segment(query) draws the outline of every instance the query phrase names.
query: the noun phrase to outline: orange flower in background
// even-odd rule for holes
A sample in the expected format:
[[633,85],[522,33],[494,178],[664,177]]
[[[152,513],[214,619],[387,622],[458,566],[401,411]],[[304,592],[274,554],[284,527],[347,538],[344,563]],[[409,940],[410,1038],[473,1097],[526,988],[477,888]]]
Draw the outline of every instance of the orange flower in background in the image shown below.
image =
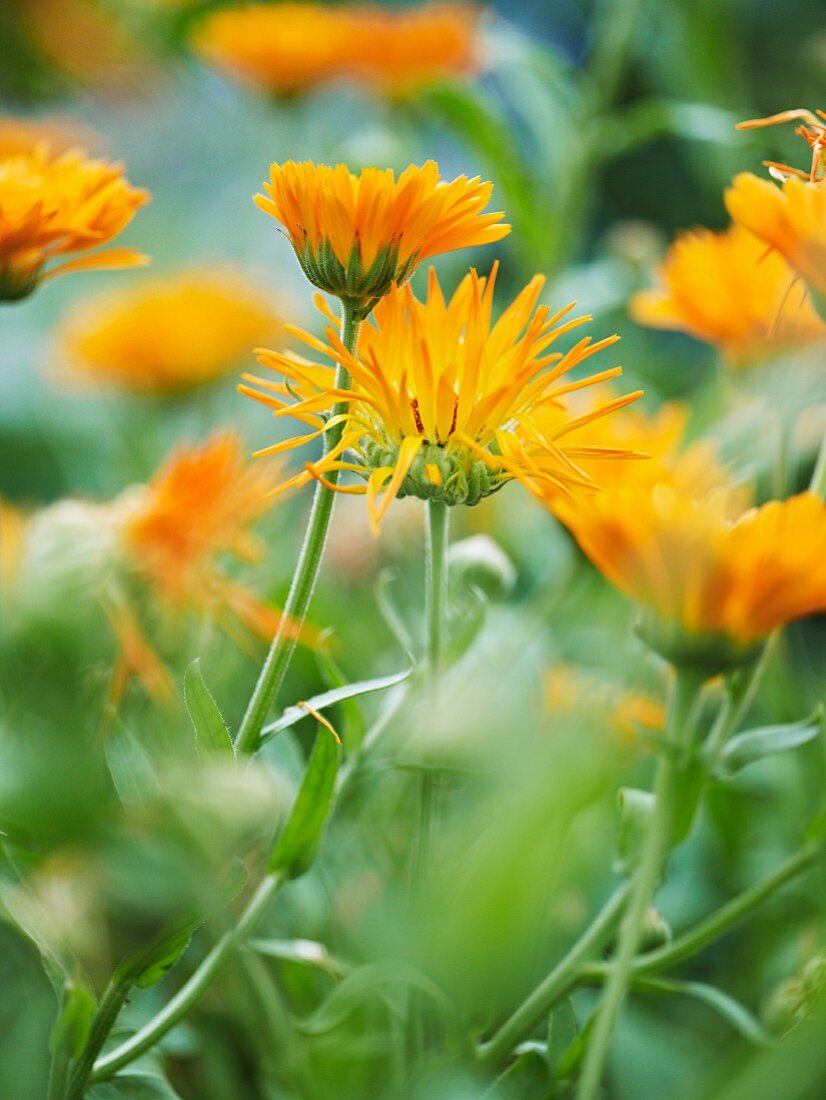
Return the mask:
[[213,380],[235,369],[252,347],[275,334],[280,324],[266,299],[239,276],[228,271],[207,269],[167,276],[96,297],[75,307],[57,332],[58,355],[74,375],[136,393],[161,394],[184,391]]
[[341,72],[342,57],[349,47],[350,25],[345,9],[309,3],[279,3],[267,5],[253,4],[218,11],[207,16],[193,34],[193,46],[202,57],[229,75],[270,92],[287,95],[303,91],[333,78]]
[[257,205],[285,229],[307,278],[326,292],[361,305],[362,316],[395,284],[403,284],[422,261],[443,253],[498,241],[510,232],[501,212],[483,213],[492,193],[492,184],[461,176],[448,183],[441,179],[437,163],[428,160],[422,167],[410,166],[397,178],[391,169],[366,168],[357,176],[341,163],[335,167],[290,161],[271,165],[270,182],[263,185],[267,194],[254,197]]
[[675,241],[658,271],[659,288],[637,292],[630,302],[632,318],[649,327],[682,331],[719,347],[733,365],[741,365],[826,337],[826,326],[816,314],[805,292],[793,287],[797,275],[779,253],[767,250],[765,242],[737,224],[722,233],[703,229],[687,232]]
[[95,137],[88,127],[79,124],[74,120],[57,116],[37,118],[18,118],[7,116],[0,116],[0,161],[16,155],[33,153],[45,146],[53,156],[71,149],[81,147],[88,150],[95,143]]
[[285,2],[272,4],[250,4],[209,14],[193,34],[193,45],[202,57],[232,77],[275,94],[290,95],[336,80],[347,79],[364,83],[386,97],[405,95],[440,77],[467,73],[478,67],[478,12],[469,5],[436,3],[406,10],[388,10],[375,5],[332,6],[323,4]]
[[[488,279],[472,270],[446,302],[433,269],[430,274],[426,301],[418,301],[408,287],[397,288],[379,302],[372,319],[360,331],[357,355],[350,355],[335,330],[336,319],[321,299],[316,303],[331,323],[326,344],[299,330],[293,330],[309,347],[341,365],[353,380],[347,390],[337,388],[334,367],[264,350],[259,360],[284,378],[283,383],[248,375],[240,391],[274,409],[275,416],[295,416],[314,430],[258,453],[273,453],[299,446],[342,422],[342,439],[329,453],[282,486],[300,485],[335,470],[353,471],[366,479],[366,485],[345,486],[338,491],[365,493],[374,530],[395,497],[413,495],[450,504],[473,504],[516,477],[535,492],[538,481],[549,494],[571,494],[596,488],[576,461],[605,456],[600,444],[568,444],[568,435],[639,397],[639,392],[616,398],[577,415],[566,415],[547,436],[538,428],[537,415],[546,407],[566,408],[563,397],[622,373],[618,367],[572,382],[566,378],[571,371],[618,338],[582,338],[566,353],[548,351],[554,342],[591,318],[565,319],[573,304],[553,314],[547,306],[536,306],[545,280],[537,275],[495,322],[492,317],[496,266]],[[325,419],[339,400],[348,406],[342,418]],[[624,453],[610,448],[611,458]]]
[[544,681],[544,701],[546,711],[555,716],[590,717],[601,722],[607,717],[613,732],[623,740],[631,742],[639,739],[640,731],[661,732],[666,724],[666,709],[662,700],[638,688],[627,689],[619,684],[604,681],[592,673],[570,664],[558,663],[547,674]]
[[[281,619],[281,613],[224,573],[220,561],[227,556],[249,563],[260,561],[264,548],[250,528],[271,506],[267,495],[274,482],[274,470],[247,461],[241,440],[232,433],[222,431],[201,445],[178,448],[147,485],[129,489],[118,502],[121,540],[131,571],[148,584],[163,607],[217,615],[228,626],[233,618],[270,641]],[[313,635],[311,627],[301,636],[305,640]]]
[[79,152],[67,152],[53,159],[44,147],[33,152],[0,160],[0,301],[21,299],[32,292],[39,282],[71,271],[135,266],[146,262],[146,258],[134,250],[123,248],[83,255],[47,268],[51,260],[72,253],[88,253],[112,240],[132,219],[137,210],[149,200],[149,192],[131,186],[124,177],[122,166],[99,160],[87,160]]
[[826,546],[826,504],[809,492],[743,512],[738,496],[721,490],[697,498],[665,484],[652,487],[633,487],[597,495],[570,525],[579,544],[598,569],[626,595],[652,608],[666,624],[674,624],[690,634],[721,635],[742,647],[760,640],[776,628],[801,617],[826,610],[826,575],[822,567]]
[[0,499],[0,591],[11,587],[18,573],[24,551],[24,540],[29,521],[24,512],[12,505]]

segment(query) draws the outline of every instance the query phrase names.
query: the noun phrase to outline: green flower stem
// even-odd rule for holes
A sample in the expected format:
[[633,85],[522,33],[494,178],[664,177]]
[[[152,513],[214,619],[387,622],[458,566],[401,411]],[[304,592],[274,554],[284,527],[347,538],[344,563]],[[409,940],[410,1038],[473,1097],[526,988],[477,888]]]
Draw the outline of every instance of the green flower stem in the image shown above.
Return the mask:
[[[272,704],[283,682],[297,643],[296,632],[306,618],[321,564],[333,509],[335,492],[320,482],[316,484],[306,533],[285,607],[282,622],[274,638],[242,720],[236,741],[236,752],[248,754],[255,752]],[[355,352],[360,324],[356,319],[357,303],[342,301],[341,343],[351,352]],[[328,453],[340,440],[344,425],[338,424],[324,434],[324,454]],[[336,388],[347,388],[350,384],[349,374],[340,364],[336,370]],[[333,408],[333,417],[346,412],[347,404],[339,401]],[[330,471],[326,480],[335,485],[338,479],[338,471]]]
[[709,769],[713,769],[722,748],[737,729],[752,703],[767,666],[778,635],[775,633],[768,638],[760,655],[749,668],[738,671],[727,681],[725,701],[704,745],[704,753]]
[[438,678],[441,659],[443,617],[447,601],[447,558],[449,515],[447,505],[430,500],[427,504],[426,569],[427,658],[430,677],[434,682]]
[[[758,906],[783,886],[810,868],[818,858],[820,849],[816,846],[807,846],[787,860],[760,882],[725,904],[670,944],[638,956],[631,966],[630,978],[637,978],[667,969],[694,955],[718,939],[743,920]],[[609,976],[613,968],[613,963],[589,963],[579,968],[582,978],[601,980]]]
[[[225,932],[188,980],[160,1012],[129,1039],[95,1063],[89,1080],[93,1083],[107,1079],[156,1045],[197,1003],[228,958],[253,930],[283,881],[282,875],[274,874],[264,878],[234,927]],[[68,1100],[82,1096],[82,1092],[69,1094]]]
[[484,1066],[495,1069],[507,1058],[518,1044],[526,1039],[546,1017],[556,1003],[578,984],[583,964],[598,954],[613,937],[630,891],[630,883],[624,882],[614,892],[589,927],[550,973],[489,1040],[477,1048],[478,1059]]
[[599,1095],[604,1067],[616,1022],[631,980],[633,962],[639,946],[645,916],[661,878],[670,844],[674,814],[678,799],[681,775],[693,727],[694,710],[703,684],[702,678],[678,669],[672,694],[667,732],[667,743],[659,757],[654,791],[655,805],[638,864],[633,875],[629,901],[621,923],[616,957],[597,1011],[593,1034],[585,1056],[582,1075],[576,1095],[577,1100],[594,1100]]
[[71,1070],[65,1094],[66,1100],[82,1100],[90,1080],[96,1058],[103,1046],[126,1000],[132,983],[112,980],[103,993],[94,1016],[86,1046]]
[[826,498],[826,435],[825,433],[820,446],[810,486],[810,491],[818,496],[822,499]]

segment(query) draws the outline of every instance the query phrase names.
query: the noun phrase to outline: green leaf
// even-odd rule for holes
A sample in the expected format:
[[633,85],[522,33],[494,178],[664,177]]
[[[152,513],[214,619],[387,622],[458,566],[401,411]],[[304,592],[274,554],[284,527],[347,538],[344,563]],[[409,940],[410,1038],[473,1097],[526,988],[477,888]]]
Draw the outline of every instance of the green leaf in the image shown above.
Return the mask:
[[716,1011],[742,1036],[753,1044],[764,1046],[773,1043],[774,1039],[763,1027],[751,1012],[732,997],[713,986],[704,983],[655,978],[641,978],[634,981],[634,988],[644,992],[684,995],[689,996],[701,1001]]
[[379,574],[374,585],[374,595],[379,610],[385,623],[402,649],[409,653],[414,650],[414,641],[390,592],[391,587],[398,579],[398,572],[391,568],[385,568]]
[[717,770],[718,777],[729,778],[744,768],[768,756],[802,746],[816,737],[821,729],[823,714],[822,708],[818,707],[810,716],[797,722],[763,727],[738,734],[730,739],[721,754]]
[[138,988],[145,989],[150,987],[160,981],[175,965],[188,947],[195,928],[191,927],[167,940],[153,953],[147,964],[137,977],[135,983]]
[[96,1005],[94,994],[83,984],[74,981],[70,981],[65,984],[62,992],[61,1007],[50,1036],[49,1049],[52,1054],[62,1051],[70,1058],[78,1057],[86,1045]]
[[617,796],[620,815],[616,846],[617,846],[614,868],[618,873],[625,874],[631,873],[637,864],[655,805],[655,797],[651,792],[630,788],[621,788]]
[[284,940],[272,939],[256,939],[248,942],[248,946],[259,954],[272,958],[318,969],[334,978],[342,978],[353,968],[347,963],[331,955],[325,945],[319,942],[303,939]]
[[477,587],[467,585],[458,597],[451,601],[451,612],[448,624],[448,637],[444,649],[443,662],[446,667],[455,664],[467,651],[480,633],[485,623],[489,601],[486,595]]
[[287,708],[279,719],[263,728],[260,743],[264,742],[308,716],[309,708],[316,711],[321,711],[335,704],[367,694],[384,690],[403,682],[411,675],[412,669],[412,665],[401,672],[383,677],[362,681],[339,688],[333,689],[308,700],[304,706],[294,706]]
[[187,668],[184,677],[184,700],[194,728],[197,748],[202,752],[234,752],[232,741],[228,728],[215,701],[204,680],[200,667],[200,659],[196,658]]
[[579,1034],[579,1025],[571,996],[563,999],[553,1011],[549,1022],[548,1039],[547,1047],[549,1064],[554,1074],[561,1059]]
[[[365,730],[365,723],[361,708],[354,697],[348,697],[340,702],[339,707],[342,720],[339,731],[347,751],[351,752],[358,748],[364,736]],[[316,658],[324,683],[331,690],[349,687],[346,676],[329,654],[318,652]]]
[[491,1087],[483,1095],[483,1100],[545,1100],[550,1094],[550,1080],[547,1062],[537,1050],[529,1049],[521,1053],[509,1067],[496,1079]]
[[435,1003],[445,1020],[453,1022],[456,1017],[456,1010],[444,993],[428,978],[412,966],[401,962],[394,961],[373,963],[363,967],[348,976],[335,987],[325,1002],[314,1012],[296,1023],[296,1027],[305,1034],[320,1035],[330,1032],[340,1025],[367,1000],[378,997],[386,1001],[391,1009],[395,1006],[386,996],[388,990],[395,986],[419,989]]
[[295,878],[305,873],[314,861],[329,813],[339,761],[339,749],[336,740],[327,729],[321,728],[317,734],[315,744],[291,814],[273,850],[269,863],[269,872],[274,873],[282,872],[287,878]]
[[181,1100],[180,1096],[165,1079],[154,1073],[132,1071],[128,1073],[119,1074],[107,1081],[96,1085],[85,1094],[88,1100]]

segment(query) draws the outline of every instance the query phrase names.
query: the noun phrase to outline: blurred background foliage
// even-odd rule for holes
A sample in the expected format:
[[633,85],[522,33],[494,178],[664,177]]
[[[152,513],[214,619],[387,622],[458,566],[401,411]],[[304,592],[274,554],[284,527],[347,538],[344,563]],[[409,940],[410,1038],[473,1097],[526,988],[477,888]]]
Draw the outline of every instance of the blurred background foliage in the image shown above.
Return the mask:
[[[122,238],[152,255],[155,274],[228,262],[247,276],[282,319],[319,328],[293,254],[250,201],[272,160],[296,159],[394,166],[436,158],[445,176],[482,173],[515,226],[501,248],[503,301],[537,270],[549,274],[546,302],[577,298],[599,334],[619,331],[628,388],[643,385],[649,409],[668,396],[690,402],[693,432],[712,433],[737,470],[769,480],[772,412],[797,423],[792,479],[805,485],[819,436],[807,417],[826,397],[822,361],[804,353],[734,378],[706,344],[634,325],[625,308],[678,228],[726,224],[721,192],[736,171],[791,157],[788,133],[735,134],[735,121],[824,100],[826,14],[817,0],[781,6],[769,0],[498,0],[484,14],[486,70],[472,81],[446,80],[396,103],[346,83],[280,100],[235,84],[203,65],[188,46],[190,28],[214,3],[180,0],[5,0],[0,11],[0,94],[5,114],[55,119],[94,152],[126,161],[130,179],[154,196]],[[455,1033],[455,1013],[477,1037],[502,1020],[544,975],[601,903],[612,882],[617,787],[647,784],[645,740],[617,719],[619,701],[636,692],[661,706],[666,674],[632,636],[633,613],[586,565],[564,530],[515,489],[454,514],[453,537],[492,536],[512,561],[516,580],[442,684],[438,722],[422,748],[415,694],[404,686],[330,712],[350,750],[391,702],[379,759],[349,783],[313,872],[285,890],[245,949],[130,1084],[94,1087],[91,1097],[402,1098],[398,1038],[405,1002],[403,960],[442,990],[432,1012],[451,1056],[432,1065],[416,1096],[447,1099],[551,1096],[547,1083],[513,1081],[487,1094]],[[196,758],[180,691],[184,670],[196,656],[230,726],[237,725],[265,648],[251,633],[234,643],[198,614],[164,621],[153,638],[176,687],[162,704],[130,682],[116,716],[105,703],[116,649],[85,577],[72,572],[79,529],[52,521],[49,547],[24,612],[2,617],[0,819],[4,842],[0,938],[0,1095],[16,1100],[45,1097],[58,956],[99,993],[112,970],[171,926],[203,921],[180,967],[187,973],[226,923],[234,857],[244,857],[252,881],[298,780],[314,732],[311,718],[270,742],[255,766],[242,771]],[[152,475],[177,440],[200,441],[218,426],[238,429],[252,449],[273,441],[273,423],[235,395],[233,376],[183,395],[147,397],[77,385],[61,368],[60,326],[71,310],[145,274],[67,277],[0,315],[0,498],[33,510],[69,497],[104,501]],[[817,1011],[780,1046],[759,1051],[706,1006],[687,998],[635,994],[622,1018],[611,1068],[610,1095],[618,1100],[820,1098],[826,1089],[825,1029]],[[340,500],[312,620],[329,629],[330,662],[300,649],[281,697],[283,706],[334,685],[405,668],[406,656],[381,610],[388,599],[420,648],[422,508],[411,500],[392,510],[380,540],[373,540],[360,501]],[[820,741],[756,765],[712,792],[696,832],[675,856],[659,900],[664,919],[681,930],[778,865],[823,810],[823,748]],[[682,966],[681,976],[715,984],[782,1028],[820,996],[824,912],[822,872],[791,885],[738,930]],[[797,720],[822,698],[826,662],[821,622],[786,632],[755,709],[758,721]],[[415,763],[428,751],[451,765],[433,871],[412,923],[405,902]],[[259,525],[267,553],[244,577],[276,605],[284,602],[308,500],[302,495],[279,501]],[[120,1025],[133,1028],[153,1015],[181,982],[177,972],[131,997]],[[489,265],[490,251],[439,260],[443,285],[454,286],[469,261]],[[367,989],[340,990],[359,963],[377,967]],[[581,1021],[595,1001],[585,986],[572,999]],[[468,613],[457,584],[455,620]]]

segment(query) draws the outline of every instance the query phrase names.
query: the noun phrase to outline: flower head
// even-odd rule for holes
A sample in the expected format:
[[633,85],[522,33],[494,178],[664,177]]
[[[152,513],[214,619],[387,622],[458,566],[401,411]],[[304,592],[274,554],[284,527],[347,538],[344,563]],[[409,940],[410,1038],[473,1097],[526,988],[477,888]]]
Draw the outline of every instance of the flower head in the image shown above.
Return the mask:
[[355,305],[358,316],[365,317],[392,285],[405,283],[419,263],[438,254],[501,240],[511,228],[502,222],[503,213],[483,213],[491,195],[492,184],[461,176],[450,182],[442,181],[437,164],[430,160],[421,167],[409,166],[397,179],[392,171],[368,167],[355,176],[342,163],[334,167],[289,161],[282,165],[271,164],[270,183],[263,185],[267,194],[255,196],[257,205],[284,227],[308,280],[322,289]]
[[638,292],[631,300],[631,315],[643,325],[681,331],[719,346],[731,363],[739,365],[757,360],[779,350],[796,347],[826,337],[826,326],[816,314],[806,294],[794,291],[795,274],[780,254],[767,250],[764,242],[738,224],[721,233],[700,229],[683,234],[672,246],[659,270],[659,288]]
[[624,742],[638,741],[641,730],[660,733],[664,728],[666,719],[665,706],[661,700],[641,688],[623,686],[615,682],[607,681],[584,669],[567,663],[556,663],[544,678],[544,702],[546,711],[557,717],[573,718],[587,716],[602,726],[606,724]]
[[772,630],[798,618],[826,610],[826,578],[821,567],[826,547],[826,504],[810,492],[743,512],[740,499],[722,489],[697,497],[668,484],[625,488],[597,495],[573,519],[565,518],[587,556],[616,587],[657,613],[645,628],[647,639],[673,659],[717,660],[717,672],[728,663],[736,663]]
[[813,182],[792,176],[779,185],[749,173],[740,173],[726,193],[726,204],[731,217],[753,233],[769,248],[777,251],[799,277],[806,281],[813,292],[820,295],[826,294],[826,181]]
[[24,298],[44,279],[74,270],[136,266],[146,259],[132,249],[117,249],[85,255],[46,269],[45,265],[53,258],[76,252],[85,253],[110,241],[130,222],[138,208],[148,201],[148,192],[129,186],[120,165],[84,158],[79,152],[67,152],[53,159],[44,146],[34,151],[0,160],[0,301]]
[[726,204],[733,219],[752,231],[766,245],[780,254],[799,277],[806,281],[815,296],[826,295],[826,142],[826,112],[797,109],[739,124],[740,129],[749,129],[792,121],[800,123],[795,132],[802,137],[811,151],[811,159],[805,170],[771,161],[764,162],[780,186],[748,173],[739,174],[726,194]]
[[232,372],[252,347],[269,337],[280,327],[268,302],[252,287],[230,272],[208,270],[187,272],[146,282],[83,302],[71,312],[59,330],[57,339],[60,356],[74,374],[140,394],[178,393]]
[[[565,319],[572,305],[554,313],[537,303],[544,281],[537,275],[495,322],[492,317],[496,267],[488,279],[471,270],[450,300],[445,300],[434,271],[430,272],[426,301],[418,301],[408,287],[396,288],[377,305],[371,322],[362,327],[356,356],[345,348],[332,325],[326,331],[327,344],[301,332],[295,333],[313,349],[341,366],[352,381],[344,390],[336,386],[334,367],[268,351],[260,352],[260,361],[284,377],[282,382],[248,376],[241,392],[273,408],[276,416],[292,415],[314,428],[311,434],[291,439],[260,453],[271,453],[297,446],[341,424],[341,440],[318,462],[311,464],[284,486],[305,483],[312,477],[322,480],[332,471],[351,470],[367,480],[366,486],[346,486],[342,492],[366,492],[374,529],[394,497],[409,495],[455,504],[474,504],[515,477],[535,492],[566,494],[594,488],[577,460],[605,456],[598,445],[582,444],[568,448],[567,435],[640,396],[636,393],[612,400],[577,417],[563,416],[548,434],[542,431],[537,420],[543,409],[562,408],[567,394],[621,374],[620,367],[572,382],[568,373],[615,340],[615,336],[596,342],[585,336],[566,353],[548,351],[555,341],[590,318]],[[335,318],[320,300],[319,307],[334,324]],[[347,411],[331,416],[338,401]]]
[[28,518],[20,509],[0,499],[0,599],[3,592],[11,588],[17,576],[23,556],[25,535],[28,525]]
[[437,78],[470,71],[477,65],[477,11],[468,5],[449,3],[426,4],[413,10],[388,10],[375,5],[333,6],[315,3],[288,3],[251,4],[212,13],[198,26],[192,39],[200,55],[231,76],[275,94],[290,95],[339,79],[356,80],[391,98],[404,95]]

